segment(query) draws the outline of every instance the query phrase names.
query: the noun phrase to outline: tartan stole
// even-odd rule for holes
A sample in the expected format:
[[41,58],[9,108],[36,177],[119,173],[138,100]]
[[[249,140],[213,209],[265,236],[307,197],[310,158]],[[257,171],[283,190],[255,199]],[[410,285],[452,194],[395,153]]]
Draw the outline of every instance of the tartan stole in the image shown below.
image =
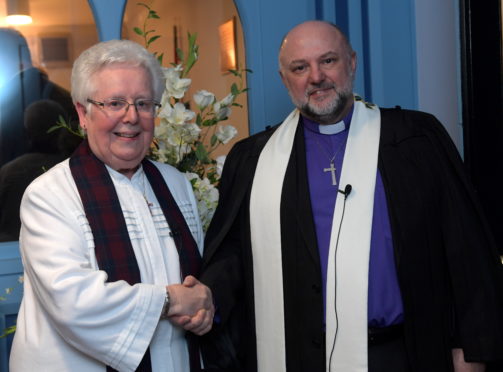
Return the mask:
[[[139,269],[129,236],[123,212],[112,180],[103,162],[98,159],[90,150],[87,140],[84,140],[70,158],[70,168],[82,201],[85,213],[90,225],[93,234],[95,246],[95,253],[99,268],[107,273],[109,282],[124,280],[131,285],[142,282]],[[146,175],[160,204],[165,217],[170,227],[179,256],[182,275],[198,275],[201,264],[201,258],[196,243],[178,206],[158,169],[149,160],[144,160],[142,164]],[[198,344],[192,341],[193,337],[187,333],[191,372],[200,372],[199,353]],[[148,372],[152,371],[149,351],[148,349],[136,371],[141,372]],[[107,366],[107,371],[115,371],[111,367]]]

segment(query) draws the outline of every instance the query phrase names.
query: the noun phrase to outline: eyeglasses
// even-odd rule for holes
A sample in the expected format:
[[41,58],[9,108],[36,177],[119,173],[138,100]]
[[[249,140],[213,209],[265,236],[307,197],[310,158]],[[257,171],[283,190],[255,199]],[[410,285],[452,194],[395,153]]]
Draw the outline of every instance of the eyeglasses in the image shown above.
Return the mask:
[[153,100],[145,99],[140,99],[132,103],[130,103],[124,99],[116,98],[104,100],[103,102],[93,100],[88,98],[87,102],[94,104],[101,107],[106,111],[113,115],[125,115],[132,104],[139,115],[143,117],[150,118],[156,116],[158,110],[162,105]]

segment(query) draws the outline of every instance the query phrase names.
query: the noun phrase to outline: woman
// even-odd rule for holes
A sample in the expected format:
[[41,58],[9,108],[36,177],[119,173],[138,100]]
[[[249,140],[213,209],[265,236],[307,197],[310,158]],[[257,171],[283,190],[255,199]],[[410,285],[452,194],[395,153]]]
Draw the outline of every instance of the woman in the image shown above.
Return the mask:
[[80,124],[87,137],[71,157],[56,166],[34,181],[27,189],[21,205],[21,229],[20,244],[25,271],[24,296],[20,309],[10,361],[11,371],[104,371],[111,368],[121,371],[190,371],[197,370],[200,366],[198,353],[193,343],[185,340],[185,329],[199,335],[210,331],[214,311],[210,291],[193,277],[198,272],[203,236],[195,201],[190,184],[181,173],[169,166],[144,159],[152,142],[155,116],[164,87],[162,71],[156,58],[135,42],[114,40],[100,43],[83,52],[75,62],[72,73],[72,97],[79,116]]

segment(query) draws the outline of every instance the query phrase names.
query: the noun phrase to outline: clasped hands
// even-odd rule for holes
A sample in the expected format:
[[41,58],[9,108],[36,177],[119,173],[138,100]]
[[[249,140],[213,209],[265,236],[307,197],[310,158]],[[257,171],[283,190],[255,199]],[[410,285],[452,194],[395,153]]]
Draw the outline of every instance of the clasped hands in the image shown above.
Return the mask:
[[169,292],[170,300],[170,305],[168,313],[168,320],[175,325],[182,327],[186,330],[192,332],[197,335],[202,335],[210,331],[212,327],[214,314],[215,311],[212,296],[210,289],[195,278],[195,277],[188,275],[182,284],[174,284],[166,287]]

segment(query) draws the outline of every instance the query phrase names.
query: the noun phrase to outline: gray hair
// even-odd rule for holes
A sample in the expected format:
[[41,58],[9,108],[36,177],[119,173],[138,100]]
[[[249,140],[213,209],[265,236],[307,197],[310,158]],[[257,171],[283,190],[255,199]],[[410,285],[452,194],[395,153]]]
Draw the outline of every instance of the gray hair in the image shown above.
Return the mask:
[[95,82],[92,76],[98,72],[109,66],[119,64],[134,67],[141,67],[145,69],[151,78],[151,88],[155,100],[160,101],[165,87],[165,78],[158,60],[142,46],[132,41],[126,40],[111,40],[96,44],[84,51],[74,62],[71,77],[71,93],[74,104],[79,103],[86,105],[86,101],[88,97],[96,92]]

